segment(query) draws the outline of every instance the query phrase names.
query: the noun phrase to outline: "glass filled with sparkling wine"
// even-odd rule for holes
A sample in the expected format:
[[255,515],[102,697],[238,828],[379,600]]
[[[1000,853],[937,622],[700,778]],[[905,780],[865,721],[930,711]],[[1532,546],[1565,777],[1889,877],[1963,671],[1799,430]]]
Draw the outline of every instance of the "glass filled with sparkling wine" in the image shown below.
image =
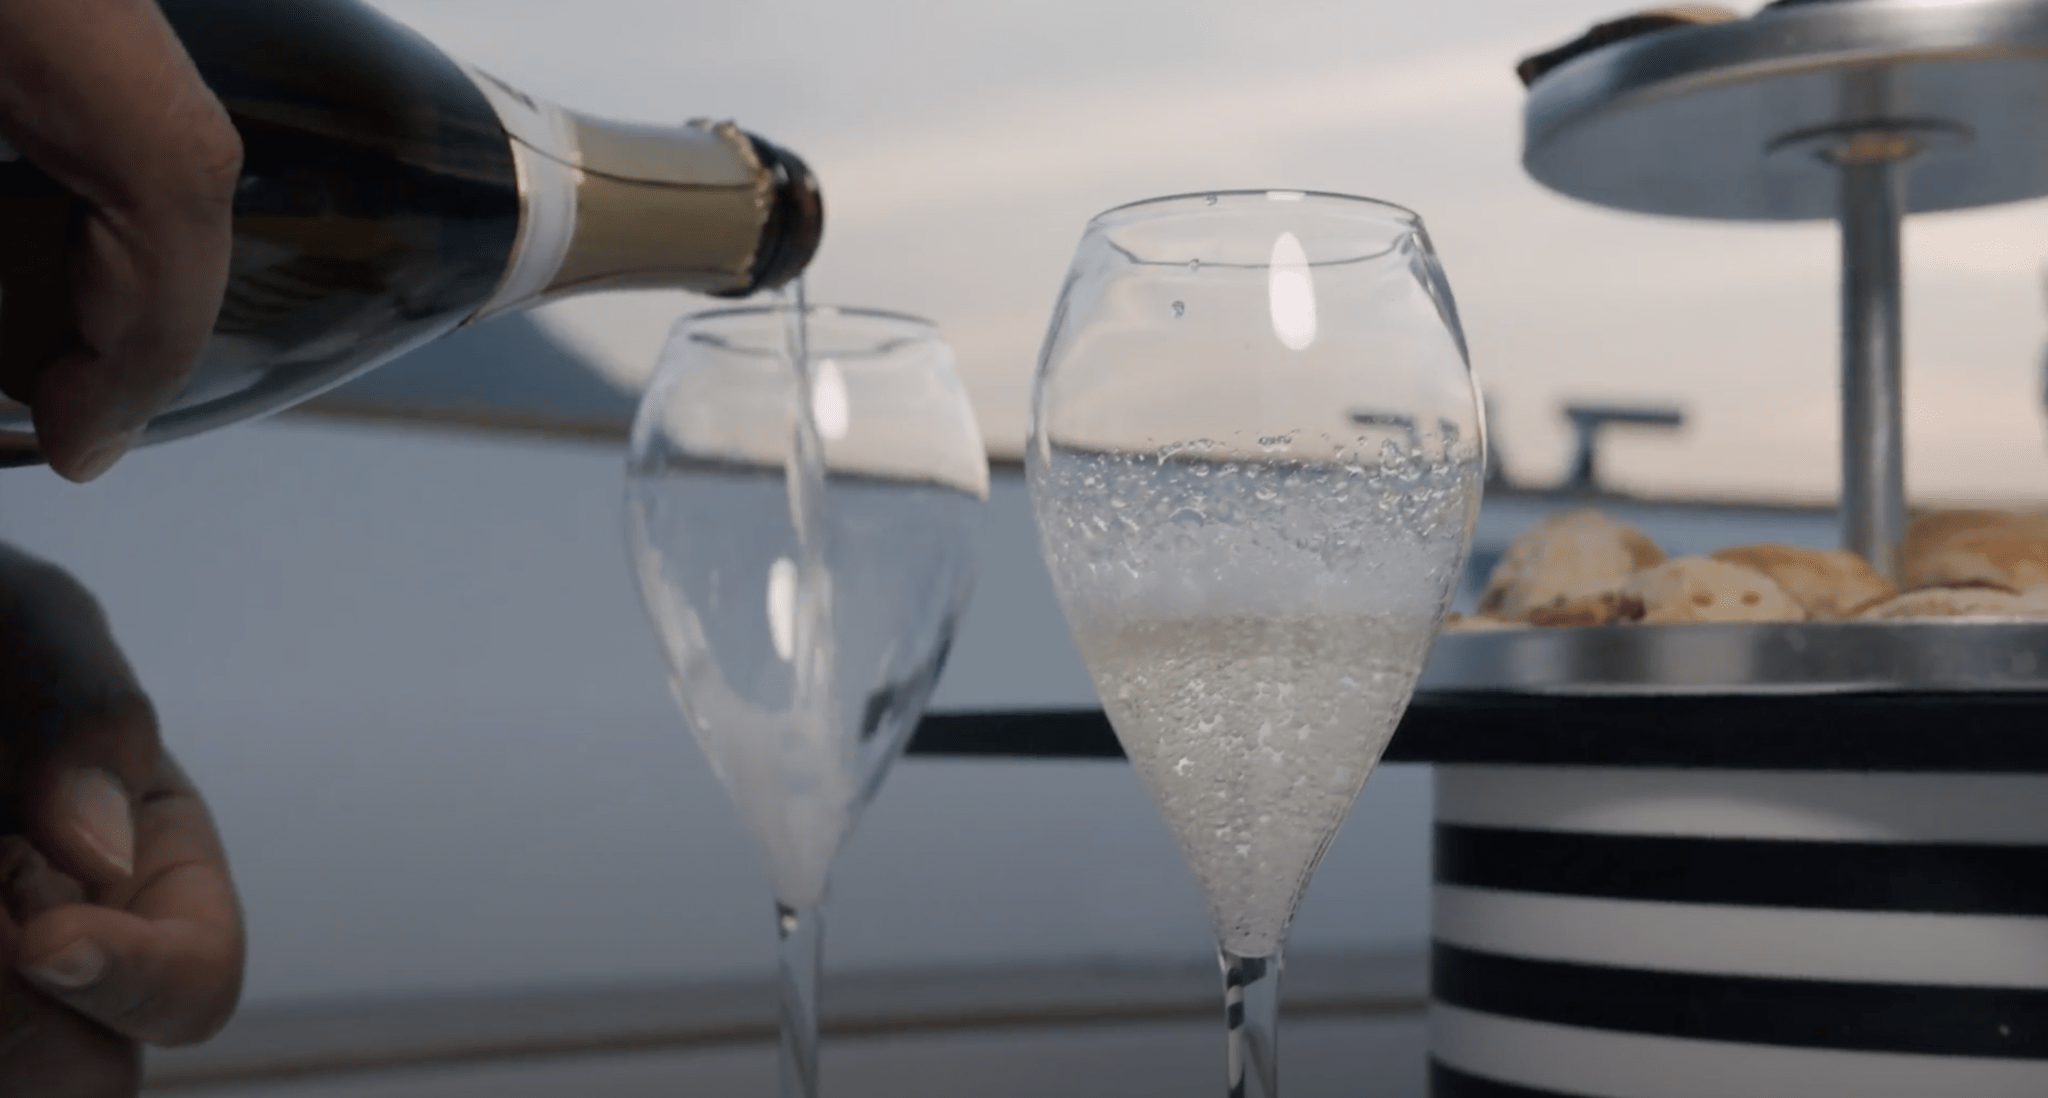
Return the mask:
[[1026,469],[1043,551],[1070,628],[1121,743],[1173,832],[1208,899],[1225,978],[1229,1095],[1277,1098],[1278,982],[1286,930],[1313,871],[1393,733],[1447,609],[1480,502],[1485,447],[1482,413],[1451,294],[1419,218],[1398,206],[1337,194],[1264,191],[1166,197],[1109,210],[1089,223],[1060,296],[1035,379]]
[[940,672],[973,583],[968,511],[988,496],[988,473],[983,442],[946,345],[930,323],[874,310],[803,307],[724,309],[687,318],[676,326],[638,411],[628,463],[626,530],[634,571],[669,664],[672,689],[691,729],[765,856],[775,891],[782,977],[782,1095],[811,1098],[818,1093],[817,993],[824,903],[832,859],[916,725]]

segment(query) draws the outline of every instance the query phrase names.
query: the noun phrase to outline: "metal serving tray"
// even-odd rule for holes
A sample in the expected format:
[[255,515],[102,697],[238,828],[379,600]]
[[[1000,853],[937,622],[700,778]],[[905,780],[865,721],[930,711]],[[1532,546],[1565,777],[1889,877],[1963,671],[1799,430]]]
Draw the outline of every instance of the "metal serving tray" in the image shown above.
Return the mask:
[[1842,0],[1770,10],[1746,20],[1667,30],[1606,46],[1566,63],[1534,82],[1526,102],[1524,164],[1530,175],[1555,191],[1601,205],[1652,214],[1743,220],[1832,219],[1838,215],[1839,174],[1818,155],[1820,138],[1873,123],[1884,129],[1903,126],[1922,147],[1906,180],[1906,212],[1947,211],[2048,195],[2048,4],[2027,0]]
[[1440,638],[1425,669],[1420,690],[1450,693],[1507,693],[1567,696],[1748,695],[1807,695],[1837,693],[2048,692],[2048,621],[1958,619],[1941,621],[1660,624],[1629,624],[1579,628],[1519,628],[1447,633]]

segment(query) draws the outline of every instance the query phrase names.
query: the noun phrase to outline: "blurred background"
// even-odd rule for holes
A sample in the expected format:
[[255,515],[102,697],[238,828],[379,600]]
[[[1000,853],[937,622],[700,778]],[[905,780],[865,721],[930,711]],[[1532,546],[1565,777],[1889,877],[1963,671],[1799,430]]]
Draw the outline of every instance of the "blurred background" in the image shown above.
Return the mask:
[[[1454,285],[1508,475],[1524,487],[1561,482],[1573,455],[1567,403],[1682,407],[1682,430],[1618,434],[1601,450],[1602,483],[1640,496],[1805,508],[1785,539],[1829,544],[1837,455],[1836,235],[1832,226],[1672,223],[1593,209],[1543,191],[1520,173],[1518,58],[1621,11],[1615,0],[1174,0],[376,0],[376,6],[518,87],[591,113],[656,124],[725,116],[802,153],[824,182],[830,227],[811,279],[813,300],[905,310],[934,318],[955,348],[994,457],[1018,453],[1034,356],[1062,273],[1086,218],[1109,205],[1162,193],[1241,187],[1328,189],[1388,198],[1423,214]],[[576,441],[290,416],[144,452],[84,489],[37,469],[0,475],[0,534],[71,568],[97,591],[161,710],[167,738],[212,798],[248,903],[251,1006],[763,976],[773,965],[767,884],[729,806],[676,715],[626,567],[619,529],[622,450],[601,437]],[[827,966],[839,972],[1079,960],[1207,960],[1211,948],[1200,895],[1136,778],[1118,763],[908,761],[897,768],[836,871]],[[2038,502],[2048,485],[2042,397],[2048,205],[1916,217],[1906,230],[1908,476],[1916,500]],[[1001,475],[981,528],[982,580],[936,708],[1091,705],[1094,697],[1052,604],[1018,479]],[[1420,951],[1427,930],[1429,781],[1425,769],[1393,766],[1376,775],[1316,880],[1293,937],[1304,955]],[[599,411],[630,401],[673,319],[706,303],[677,293],[574,300],[461,335],[387,372],[594,371]],[[1689,513],[1669,512],[1701,547],[1743,539]],[[1495,546],[1537,511],[1488,510]]]
[[[1236,187],[1322,188],[1393,200],[1423,214],[1451,276],[1511,474],[1540,483],[1563,476],[1571,446],[1560,403],[1586,399],[1683,405],[1688,421],[1680,436],[1615,439],[1610,480],[1635,490],[1831,499],[1836,481],[1837,241],[1832,224],[1761,226],[1665,221],[1604,211],[1545,192],[1521,173],[1518,58],[1627,10],[1612,0],[1457,0],[1421,5],[1351,0],[1118,0],[680,2],[656,0],[385,0],[379,5],[457,53],[529,90],[579,108],[649,122],[728,115],[803,152],[828,186],[829,231],[812,278],[816,299],[883,304],[937,319],[955,346],[993,450],[1013,453],[1022,440],[1029,375],[1058,282],[1085,220],[1107,206],[1152,195]],[[2038,496],[2048,472],[2040,398],[2048,206],[2030,204],[1911,219],[1906,235],[1909,474],[1917,494],[2008,499]],[[617,297],[570,303],[542,313],[541,321],[625,379],[643,373],[682,300]]]

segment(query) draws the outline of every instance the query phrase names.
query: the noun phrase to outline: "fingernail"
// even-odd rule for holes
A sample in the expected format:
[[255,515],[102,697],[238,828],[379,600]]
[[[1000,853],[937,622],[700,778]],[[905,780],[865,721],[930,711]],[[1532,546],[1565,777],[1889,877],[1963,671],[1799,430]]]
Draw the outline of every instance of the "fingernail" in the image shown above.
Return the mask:
[[92,448],[81,458],[77,471],[79,479],[86,481],[94,480],[109,470],[131,449],[137,439],[137,433],[123,433]]
[[24,968],[25,974],[40,984],[60,990],[75,992],[91,987],[102,979],[108,967],[108,956],[96,943],[80,939],[41,962]]
[[87,769],[75,772],[70,778],[68,794],[73,815],[79,833],[83,840],[125,876],[133,872],[134,834],[129,799],[125,787],[118,778],[105,770]]

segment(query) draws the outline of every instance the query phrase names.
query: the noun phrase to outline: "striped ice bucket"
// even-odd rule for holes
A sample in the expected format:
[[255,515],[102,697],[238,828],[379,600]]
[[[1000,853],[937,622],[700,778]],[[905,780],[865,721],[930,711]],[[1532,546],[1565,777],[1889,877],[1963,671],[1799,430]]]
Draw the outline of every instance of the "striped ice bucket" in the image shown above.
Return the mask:
[[[1730,706],[1689,699],[1627,703],[1636,728],[1595,703],[1584,711],[1602,727],[1554,737],[1533,726],[1437,739],[1431,1036],[1435,1098],[1985,1098],[2048,1094],[2048,757],[2048,705],[2022,699],[1888,700],[1750,699]],[[1729,724],[1702,718],[1702,709],[1761,718]],[[1552,732],[1571,705],[1548,712]]]

